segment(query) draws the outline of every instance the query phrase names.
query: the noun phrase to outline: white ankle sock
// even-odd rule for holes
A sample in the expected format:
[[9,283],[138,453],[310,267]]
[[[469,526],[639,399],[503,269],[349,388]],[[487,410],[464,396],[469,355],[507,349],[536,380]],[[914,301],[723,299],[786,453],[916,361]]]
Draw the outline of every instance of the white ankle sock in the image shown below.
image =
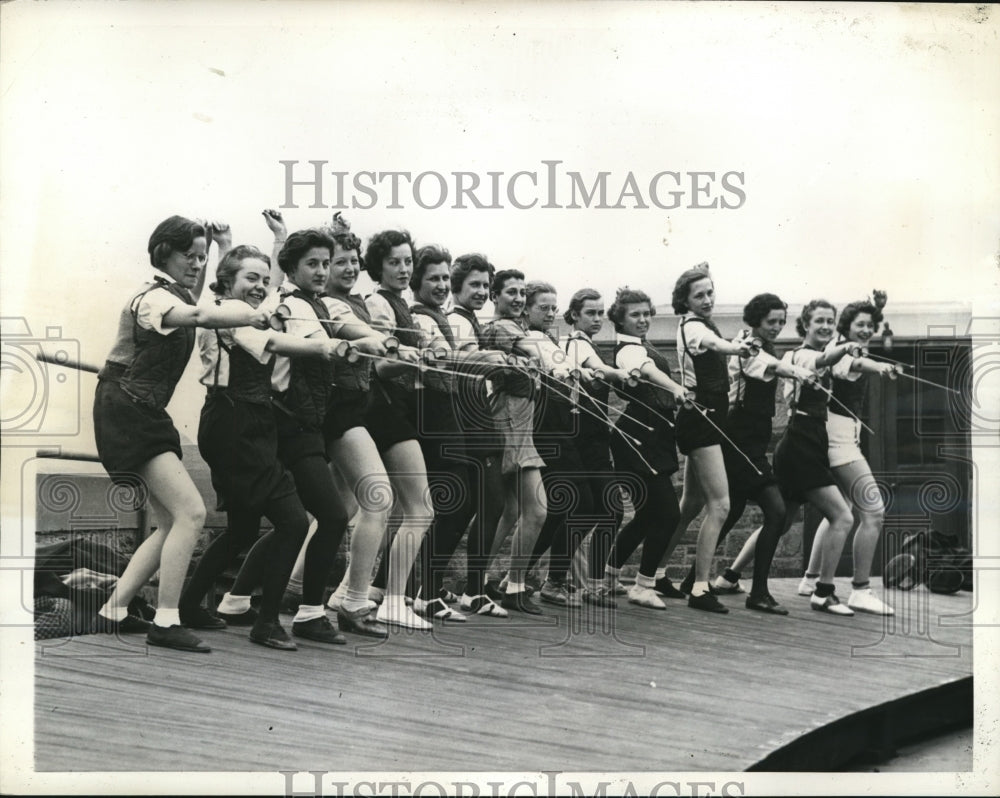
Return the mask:
[[699,596],[710,592],[709,589],[709,583],[706,581],[697,581],[693,583],[691,595],[694,596]]
[[127,616],[127,607],[109,607],[108,605],[104,605],[98,612],[99,615],[113,621],[120,622],[124,620]]
[[176,608],[170,609],[158,608],[154,617],[154,624],[161,627],[167,627],[176,625],[180,626],[179,610]]
[[645,576],[641,574],[637,574],[636,580],[636,584],[640,587],[646,588],[650,588],[654,587],[655,583],[655,577]]
[[306,622],[325,615],[324,605],[300,605],[292,622]]
[[666,567],[660,567],[662,568],[657,568],[655,572],[654,579],[657,580],[664,578],[666,575]]
[[251,609],[251,597],[235,595],[227,591],[224,595],[216,611],[227,614],[234,615],[245,613]]

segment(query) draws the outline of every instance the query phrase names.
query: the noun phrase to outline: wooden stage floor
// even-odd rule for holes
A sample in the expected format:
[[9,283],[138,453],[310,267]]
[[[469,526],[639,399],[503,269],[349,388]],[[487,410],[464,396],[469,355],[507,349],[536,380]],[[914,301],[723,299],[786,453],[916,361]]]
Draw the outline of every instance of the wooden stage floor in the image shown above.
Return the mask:
[[434,633],[394,633],[388,642],[374,644],[352,636],[350,646],[325,646],[304,641],[297,652],[277,652],[250,644],[243,628],[202,634],[215,650],[209,656],[146,648],[143,637],[90,636],[37,642],[35,678],[35,767],[37,771],[610,771],[742,771],[806,734],[881,704],[972,678],[972,594],[934,595],[921,588],[909,593],[882,591],[898,612],[890,619],[860,614],[845,618],[810,611],[807,599],[795,595],[797,579],[772,580],[772,594],[793,613],[785,618],[746,611],[742,596],[721,597],[732,612],[719,616],[689,609],[684,602],[668,601],[667,611],[640,609],[621,599],[615,613],[548,608],[540,619],[519,615],[508,620],[471,617],[466,625],[437,626]]

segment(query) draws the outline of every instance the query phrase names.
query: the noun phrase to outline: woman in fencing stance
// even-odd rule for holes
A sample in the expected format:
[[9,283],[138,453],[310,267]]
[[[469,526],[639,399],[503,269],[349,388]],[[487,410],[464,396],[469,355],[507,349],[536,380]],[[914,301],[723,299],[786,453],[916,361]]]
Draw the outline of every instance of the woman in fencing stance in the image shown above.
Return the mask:
[[[895,611],[876,596],[870,585],[871,566],[882,527],[885,507],[870,467],[860,448],[861,417],[867,388],[867,374],[895,379],[895,366],[865,357],[867,345],[882,321],[881,307],[868,301],[849,303],[843,310],[837,322],[838,337],[826,346],[828,352],[850,341],[862,348],[844,355],[832,368],[834,401],[829,404],[826,426],[829,443],[828,454],[830,468],[839,488],[851,505],[857,522],[853,545],[853,567],[852,590],[846,605],[852,610],[881,615],[893,615]],[[800,595],[811,595],[815,588],[815,582],[823,568],[822,558],[829,555],[833,548],[826,545],[826,538],[831,534],[829,521],[824,519],[816,530],[808,568],[799,588]]]
[[674,313],[682,316],[678,329],[677,342],[678,361],[684,386],[695,393],[694,402],[682,407],[677,413],[677,442],[680,452],[687,456],[679,522],[657,573],[663,594],[680,597],[665,576],[666,562],[701,507],[706,510],[698,535],[695,574],[688,603],[691,608],[720,613],[729,612],[710,591],[708,580],[719,533],[730,511],[728,483],[722,449],[723,436],[720,432],[728,413],[729,377],[727,358],[734,355],[746,356],[750,352],[748,346],[725,340],[712,319],[715,301],[714,284],[705,263],[684,272],[676,281],[672,297]]
[[[746,602],[747,608],[772,614],[787,615],[787,611],[769,594],[767,579],[779,538],[785,530],[785,505],[766,454],[771,438],[778,376],[802,380],[812,379],[812,371],[776,359],[774,343],[786,323],[787,306],[777,295],[766,293],[754,296],[743,309],[743,322],[749,326],[742,331],[737,341],[751,344],[752,349],[748,357],[733,358],[729,364],[730,380],[729,413],[726,429],[732,443],[724,442],[722,449],[726,468],[730,502],[730,511],[718,538],[720,544],[740,519],[749,500],[756,501],[763,514],[763,524],[752,556],[754,564],[753,586]],[[724,593],[742,592],[738,562],[715,579],[711,589]],[[693,565],[681,589],[689,589],[694,580]]]
[[[180,438],[165,410],[194,348],[195,327],[230,328],[252,325],[266,330],[269,315],[246,304],[223,307],[195,305],[207,257],[208,238],[205,226],[177,215],[160,223],[150,237],[147,250],[155,275],[135,293],[120,314],[116,341],[99,376],[94,407],[95,434],[99,457],[114,482],[135,488],[137,481],[145,487],[159,528],[139,545],[105,605],[98,611],[97,626],[100,631],[125,633],[146,630],[148,644],[205,653],[211,649],[181,625],[178,603],[191,554],[204,525],[205,509],[200,494],[181,462]],[[160,575],[157,613],[151,626],[128,613],[127,605],[158,569]]]
[[[211,469],[213,486],[228,517],[227,529],[207,547],[180,600],[180,617],[186,627],[204,629],[225,628],[225,621],[200,606],[215,580],[241,551],[257,541],[261,518],[266,516],[274,528],[269,567],[263,575],[261,608],[249,636],[253,642],[279,649],[296,649],[277,619],[281,597],[309,523],[289,472],[278,458],[277,426],[271,402],[271,378],[276,353],[288,357],[307,357],[333,361],[338,341],[327,337],[306,338],[247,327],[201,331],[200,344],[207,394],[199,425],[198,448]],[[211,286],[220,308],[239,302],[258,308],[268,294],[270,263],[268,256],[248,245],[231,249],[219,263],[216,282]]]
[[824,300],[813,300],[804,307],[796,325],[799,335],[803,337],[803,345],[786,353],[782,362],[816,372],[815,381],[798,381],[789,384],[786,389],[791,391],[789,423],[775,450],[774,467],[786,505],[787,518],[794,518],[801,504],[809,502],[820,511],[830,525],[819,554],[822,565],[811,600],[812,609],[843,615],[853,615],[853,611],[838,601],[833,581],[837,558],[853,522],[851,508],[840,492],[830,468],[828,439],[826,421],[830,396],[831,368],[857,344],[842,343],[826,349],[834,334],[836,309]]
[[[458,383],[458,401],[456,407],[456,421],[464,436],[470,471],[471,506],[475,514],[467,538],[467,553],[466,583],[459,603],[462,610],[490,617],[507,618],[509,613],[485,593],[485,575],[492,544],[503,509],[503,476],[501,472],[503,444],[492,416],[488,381],[473,381],[460,379]],[[481,350],[483,331],[477,315],[489,298],[491,281],[496,270],[484,255],[473,253],[460,256],[453,263],[450,275],[453,307],[446,317],[454,335],[457,352],[487,356],[491,354]]]
[[669,530],[673,530],[679,516],[678,500],[670,477],[679,467],[672,421],[675,401],[684,402],[688,396],[686,389],[671,378],[668,361],[645,339],[655,310],[648,295],[641,291],[625,287],[619,290],[608,314],[616,329],[614,366],[627,374],[638,374],[637,385],[624,384],[618,390],[629,403],[617,421],[611,444],[616,476],[622,481],[635,509],[634,517],[618,533],[607,561],[604,596],[613,591],[621,567],[641,543],[643,547],[636,583],[628,591],[628,602],[649,608],[666,609],[655,589],[657,568],[668,542]]
[[568,377],[568,370],[555,360],[564,360],[560,349],[543,333],[528,330],[523,317],[526,294],[523,272],[511,269],[496,272],[491,290],[497,317],[483,328],[483,345],[485,349],[498,350],[516,358],[512,368],[495,376],[494,420],[504,439],[502,467],[505,482],[503,515],[493,545],[494,552],[512,530],[513,534],[506,589],[493,595],[500,597],[502,608],[536,615],[542,612],[528,597],[524,580],[530,558],[547,513],[547,500],[540,469],[546,464],[535,448],[533,439],[534,405],[540,377],[527,368],[527,358],[537,358],[540,362],[539,369],[557,379]]

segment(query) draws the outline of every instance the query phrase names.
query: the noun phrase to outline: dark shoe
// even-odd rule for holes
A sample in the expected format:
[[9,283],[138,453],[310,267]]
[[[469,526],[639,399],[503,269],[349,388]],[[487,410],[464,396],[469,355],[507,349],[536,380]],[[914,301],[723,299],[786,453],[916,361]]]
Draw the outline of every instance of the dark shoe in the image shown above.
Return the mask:
[[506,595],[505,591],[498,587],[497,583],[489,582],[484,586],[484,593],[495,602],[502,603]]
[[249,634],[249,640],[257,644],[281,650],[297,650],[296,644],[291,641],[287,633],[278,621],[271,622],[259,622],[254,625]]
[[502,608],[516,611],[532,615],[542,615],[543,613],[540,607],[531,602],[526,591],[510,594],[505,594],[501,602]]
[[363,607],[352,611],[341,608],[337,612],[338,625],[340,632],[348,632],[368,637],[383,638],[388,638],[388,627],[376,619],[375,612]]
[[164,627],[153,624],[147,634],[146,644],[184,651],[203,653],[209,653],[212,649],[182,626],[176,625]]
[[342,645],[347,643],[347,639],[335,628],[327,617],[324,615],[307,621],[299,622],[293,622],[292,629],[293,635],[317,642]]
[[219,612],[215,614],[229,626],[252,626],[256,623],[258,615],[257,611],[252,608],[242,613],[234,614]]
[[697,596],[690,596],[688,600],[688,607],[696,609],[723,614],[729,612],[728,608],[720,603],[714,594],[710,592]]
[[209,630],[219,630],[227,628],[226,621],[203,607],[199,606],[191,610],[180,610],[180,618],[182,625],[190,629]]
[[287,591],[283,594],[279,609],[282,612],[290,614],[295,614],[298,610],[299,605],[302,603],[302,595],[299,593],[295,593]]
[[745,606],[749,609],[771,614],[781,615],[785,616],[789,614],[787,609],[783,607],[769,594],[765,594],[761,596],[755,596],[751,594],[746,599]]
[[602,586],[595,590],[585,589],[582,592],[582,603],[589,605],[604,608],[617,608],[617,603],[610,591]]
[[664,598],[679,599],[686,599],[690,593],[691,585],[685,589],[685,584],[681,584],[681,589],[676,588],[668,577],[663,577],[655,582],[654,586],[654,590]]
[[121,621],[114,621],[98,614],[94,626],[95,633],[121,634],[132,634],[148,632],[152,624],[148,621],[133,615],[128,615]]

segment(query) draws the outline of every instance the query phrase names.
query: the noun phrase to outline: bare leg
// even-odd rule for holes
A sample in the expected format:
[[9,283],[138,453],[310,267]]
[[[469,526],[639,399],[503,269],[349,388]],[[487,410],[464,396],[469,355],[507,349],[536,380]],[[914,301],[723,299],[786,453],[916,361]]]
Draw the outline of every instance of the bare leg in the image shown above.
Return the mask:
[[374,563],[381,547],[393,501],[393,493],[389,478],[374,443],[365,428],[357,427],[347,430],[341,438],[331,443],[329,452],[356,501],[357,511],[351,542],[350,558],[347,577],[348,589],[357,593],[366,592],[371,581]]
[[150,502],[161,527],[138,548],[104,608],[109,618],[121,612],[159,567],[160,577],[158,610],[176,610],[192,552],[203,529],[205,518],[204,504],[198,491],[187,472],[175,454],[169,452],[158,455],[144,465],[140,472],[150,492]]
[[417,440],[409,440],[394,445],[384,454],[383,461],[391,481],[401,515],[400,524],[388,554],[389,559],[385,599],[379,611],[378,619],[386,622],[417,629],[429,629],[432,625],[418,617],[405,604],[404,597],[408,578],[419,551],[422,540],[433,518],[433,511],[430,500],[425,466],[422,453]]
[[730,503],[725,468],[720,446],[711,446],[694,450],[688,458],[694,462],[694,467],[701,490],[705,498],[705,516],[698,535],[695,583],[707,583],[720,531],[729,513]]

